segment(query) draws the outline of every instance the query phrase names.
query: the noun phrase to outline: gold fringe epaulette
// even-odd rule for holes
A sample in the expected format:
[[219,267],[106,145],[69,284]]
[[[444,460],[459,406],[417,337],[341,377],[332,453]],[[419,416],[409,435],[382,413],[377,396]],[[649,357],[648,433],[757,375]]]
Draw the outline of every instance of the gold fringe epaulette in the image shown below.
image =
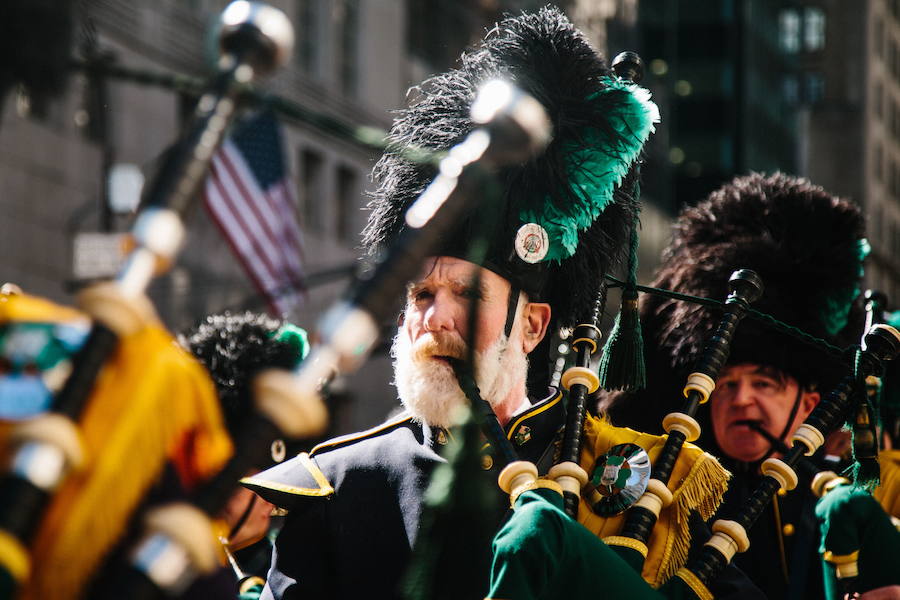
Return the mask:
[[689,531],[689,520],[691,512],[697,511],[703,519],[707,520],[713,516],[722,501],[730,474],[713,456],[690,444],[685,444],[680,460],[686,460],[692,463],[687,477],[681,480],[675,489],[670,483],[669,487],[673,492],[673,503],[669,509],[674,522],[673,531],[668,537],[666,550],[657,579],[653,582],[654,587],[660,586],[685,565],[692,543]]
[[[659,587],[675,574],[686,563],[691,544],[689,526],[690,514],[696,510],[704,520],[710,518],[716,511],[725,492],[730,475],[715,458],[692,444],[686,443],[677,461],[668,485],[673,494],[673,504],[663,509],[648,544],[648,552],[642,575],[653,587]],[[591,417],[586,421],[581,466],[590,473],[596,459],[616,444],[633,443],[645,448],[652,462],[657,458],[667,437],[646,434],[625,428],[615,427],[605,420]],[[595,514],[583,500],[579,510],[579,522],[601,538],[619,535],[625,516],[602,517]]]
[[892,517],[900,518],[900,450],[884,450],[879,453],[879,460],[881,471],[881,484],[873,491],[873,495],[885,511]]

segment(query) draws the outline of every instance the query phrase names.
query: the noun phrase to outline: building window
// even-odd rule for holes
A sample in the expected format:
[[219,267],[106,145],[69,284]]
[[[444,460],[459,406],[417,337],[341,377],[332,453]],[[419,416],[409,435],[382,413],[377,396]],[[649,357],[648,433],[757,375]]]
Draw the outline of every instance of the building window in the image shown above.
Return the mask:
[[884,96],[882,83],[879,80],[873,87],[873,110],[875,117],[879,120],[883,120],[884,101],[882,96]]
[[891,165],[888,171],[888,190],[892,196],[896,196],[897,192],[897,165],[893,160],[889,162]]
[[882,218],[882,209],[880,203],[875,203],[871,208],[869,219],[869,227],[867,227],[868,235],[877,246],[881,246],[882,230],[881,232]]
[[782,91],[785,102],[790,105],[793,106],[798,104],[800,99],[800,93],[798,80],[796,75],[789,74],[784,77],[782,84]]
[[884,23],[880,18],[876,17],[874,22],[873,49],[874,54],[880,59],[884,60]]
[[900,228],[898,228],[896,221],[892,221],[891,226],[891,234],[892,242],[891,246],[892,250],[894,256],[900,256]]
[[896,106],[893,100],[891,98],[888,103],[887,109],[886,127],[888,132],[892,135],[894,131],[895,125],[894,125],[896,118]]
[[358,53],[360,29],[360,0],[344,0],[336,4],[336,9],[340,11],[338,18],[340,33],[339,81],[343,92],[348,95],[355,96],[358,92],[359,66],[359,57]]
[[359,179],[356,171],[346,166],[340,166],[337,170],[337,234],[343,241],[355,242],[357,233],[355,216],[359,210],[359,202],[360,198],[358,184]]
[[785,9],[780,12],[779,17],[779,43],[783,51],[790,54],[797,53],[800,48],[800,32],[801,22],[797,10],[791,9]]
[[900,132],[900,112],[895,101],[892,98],[891,103],[891,111],[888,126],[889,131],[895,140],[900,139],[898,136],[898,132]]
[[818,72],[810,72],[804,74],[804,80],[805,96],[807,104],[816,104],[822,101],[825,95],[825,83],[824,76]]
[[321,0],[297,0],[297,34],[298,38],[295,45],[296,59],[301,70],[314,77],[320,77],[321,51],[323,44],[321,33],[324,29],[319,25],[322,21],[322,7]]
[[882,163],[883,159],[881,142],[875,144],[873,152],[873,169],[876,181],[881,182],[883,181],[883,170]]
[[895,80],[897,80],[900,75],[900,47],[892,37],[889,46],[892,56],[890,60],[890,70]]
[[887,39],[885,50],[885,56],[887,69],[893,76],[895,73],[895,43],[890,36]]
[[803,19],[803,33],[804,49],[808,52],[819,51],[825,47],[826,25],[825,13],[820,8],[812,7],[804,8]]
[[310,229],[321,230],[323,222],[322,211],[325,202],[323,158],[319,153],[314,150],[306,148],[300,151],[299,196],[300,208],[299,212],[304,226]]

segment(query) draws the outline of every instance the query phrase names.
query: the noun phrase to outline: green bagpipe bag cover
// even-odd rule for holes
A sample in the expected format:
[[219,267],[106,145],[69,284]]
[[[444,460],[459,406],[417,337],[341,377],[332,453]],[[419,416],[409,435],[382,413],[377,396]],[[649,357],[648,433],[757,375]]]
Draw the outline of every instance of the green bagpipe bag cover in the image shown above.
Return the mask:
[[562,497],[553,489],[539,488],[523,492],[516,500],[513,514],[494,538],[490,590],[487,598],[493,600],[526,600],[552,598],[579,598],[600,597],[657,600],[667,597],[650,587],[635,570],[591,532],[565,514]]
[[820,526],[822,542],[819,549],[829,560],[823,560],[826,596],[830,600],[840,600],[844,596],[835,573],[835,562],[840,562],[842,557],[848,557],[857,552],[858,577],[855,585],[856,591],[861,593],[884,586],[900,584],[900,533],[879,504],[868,491],[848,485],[842,485],[831,490],[817,502],[815,513]]

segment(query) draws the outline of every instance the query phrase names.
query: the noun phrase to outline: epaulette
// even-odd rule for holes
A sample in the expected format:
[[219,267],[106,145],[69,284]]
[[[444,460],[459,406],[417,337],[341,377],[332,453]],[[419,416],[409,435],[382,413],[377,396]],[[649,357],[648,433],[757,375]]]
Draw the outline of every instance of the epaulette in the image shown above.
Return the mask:
[[308,453],[304,452],[293,458],[255,475],[241,479],[240,483],[267,501],[281,508],[291,510],[299,499],[306,497],[328,498],[335,493],[333,486],[314,459],[318,455],[341,448],[392,430],[403,423],[410,421],[412,417],[405,414],[366,431],[342,436],[322,443],[316,446]]

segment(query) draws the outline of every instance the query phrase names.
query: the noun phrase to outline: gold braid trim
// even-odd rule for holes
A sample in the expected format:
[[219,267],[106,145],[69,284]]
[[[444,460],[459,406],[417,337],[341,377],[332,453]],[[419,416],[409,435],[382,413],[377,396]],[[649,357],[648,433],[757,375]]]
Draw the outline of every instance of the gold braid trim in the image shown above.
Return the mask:
[[609,536],[601,540],[609,546],[617,546],[630,548],[639,552],[646,559],[648,553],[648,549],[646,545],[638,540],[623,536]]
[[692,572],[685,568],[679,568],[675,575],[687,584],[700,600],[713,600],[713,595],[708,589]]
[[858,550],[848,554],[842,555],[833,554],[830,550],[823,553],[823,559],[826,561],[836,565],[840,565],[855,562],[858,560],[859,552]]
[[563,495],[563,489],[557,482],[548,479],[539,478],[521,485],[513,489],[510,495],[510,505],[514,507],[516,501],[521,494],[527,491],[538,489],[549,489],[554,491],[561,496]]
[[691,544],[689,529],[689,520],[691,511],[698,511],[701,517],[706,520],[713,516],[719,505],[727,488],[727,482],[731,475],[711,454],[703,453],[698,455],[690,470],[673,494],[673,502],[664,512],[671,512],[672,529],[669,533],[661,562],[661,567],[651,585],[655,588],[659,587],[677,572],[686,563]]

